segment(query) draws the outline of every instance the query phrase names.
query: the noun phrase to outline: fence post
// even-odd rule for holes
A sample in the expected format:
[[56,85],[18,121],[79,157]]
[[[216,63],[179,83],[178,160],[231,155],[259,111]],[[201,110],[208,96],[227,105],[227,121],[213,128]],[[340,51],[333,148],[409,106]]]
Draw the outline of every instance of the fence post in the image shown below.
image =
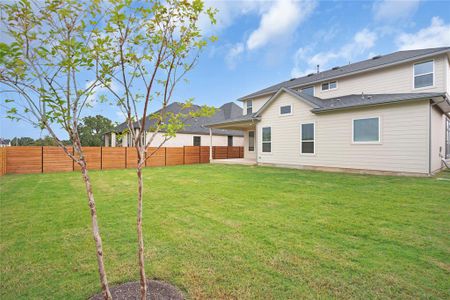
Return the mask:
[[125,147],[125,169],[127,169],[127,164],[128,166],[127,162],[128,158],[127,152],[128,152],[127,148],[128,150],[128,147]]
[[164,151],[165,155],[164,153],[165,162],[164,166],[167,166],[167,147],[164,147]]
[[185,163],[185,146],[183,146],[183,166]]
[[41,146],[41,173],[44,173],[44,151],[43,153],[44,146]]
[[197,163],[201,164],[201,146],[198,147],[199,151],[198,149],[199,155],[198,154],[199,157],[199,162]]
[[104,147],[100,146],[100,170],[103,170],[103,153],[102,148]]

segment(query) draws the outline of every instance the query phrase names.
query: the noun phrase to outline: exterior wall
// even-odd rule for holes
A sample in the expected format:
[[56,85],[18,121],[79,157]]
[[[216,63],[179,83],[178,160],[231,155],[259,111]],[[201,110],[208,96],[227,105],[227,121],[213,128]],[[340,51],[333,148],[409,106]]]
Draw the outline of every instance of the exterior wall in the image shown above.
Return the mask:
[[257,147],[258,145],[257,140],[257,136],[256,138],[257,132],[255,128],[255,150],[253,151],[249,151],[249,142],[248,144],[249,139],[248,135],[248,131],[244,132],[244,138],[243,142],[244,150],[244,158],[247,159],[256,160]]
[[[330,98],[353,94],[361,94],[363,91],[365,94],[378,93],[400,93],[423,92],[442,92],[446,91],[446,74],[447,56],[439,56],[434,59],[434,87],[414,89],[413,84],[413,65],[417,62],[410,62],[378,70],[337,79],[337,89],[326,91],[321,91],[321,84],[315,84],[315,96],[321,98]],[[426,59],[422,61],[427,61],[431,59]]]
[[[324,99],[337,97],[352,94],[360,94],[363,92],[367,94],[426,92],[446,92],[450,94],[450,74],[449,57],[445,54],[434,58],[434,70],[435,75],[434,80],[434,87],[414,89],[413,84],[413,66],[415,62],[428,61],[433,58],[429,58],[413,62],[409,62],[402,64],[373,71],[345,77],[337,79],[337,89],[326,91],[321,91],[321,86],[322,82],[314,85],[315,96]],[[270,95],[255,97],[253,100],[253,112],[256,112],[275,92]],[[310,84],[304,87],[311,86]]]
[[[268,96],[262,96],[256,97],[252,99],[252,109],[253,113],[257,112],[267,101],[268,100],[270,99],[271,95],[266,95]],[[246,115],[247,110],[246,109],[246,103],[244,100],[243,107],[243,115]]]
[[[179,133],[173,138],[169,140],[164,143],[164,147],[172,147],[193,146],[193,136],[201,136],[201,146],[210,146],[210,135],[190,134],[183,134]],[[227,136],[213,135],[213,146],[228,146],[228,140]],[[159,146],[164,139],[163,133],[158,133],[150,146],[154,147]],[[233,136],[233,146],[244,146],[244,138],[237,136]],[[123,147],[127,146],[127,137],[125,134],[122,139],[122,145]],[[151,134],[147,132],[147,140],[149,139]]]
[[446,80],[446,91],[450,96],[450,53],[446,58],[445,60],[444,58],[445,63],[445,67],[446,71],[444,75],[444,76]]
[[445,114],[442,113],[436,106],[432,106],[431,113],[431,171],[432,173],[441,169],[443,165],[441,161],[442,157],[445,157],[445,145],[446,123],[446,119]]
[[[282,93],[262,114],[262,120],[257,124],[258,158],[258,163],[265,163],[282,165],[344,168],[398,172],[407,172],[428,174],[428,125],[429,103],[425,101],[418,101],[400,104],[394,104],[354,110],[319,114],[312,114],[308,105],[286,93]],[[380,132],[381,142],[377,144],[352,144],[352,118],[380,117]],[[306,122],[315,122],[315,154],[300,154],[300,124]],[[261,129],[269,125],[272,129],[272,153],[268,154],[261,153]],[[293,104],[293,114],[289,116],[279,116],[279,106]]]

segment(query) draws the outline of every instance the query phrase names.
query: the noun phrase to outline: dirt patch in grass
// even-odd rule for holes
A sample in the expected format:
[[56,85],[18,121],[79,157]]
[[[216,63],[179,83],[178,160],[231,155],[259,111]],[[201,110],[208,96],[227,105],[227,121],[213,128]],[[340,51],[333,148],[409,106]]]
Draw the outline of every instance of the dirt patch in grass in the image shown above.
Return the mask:
[[[181,291],[175,287],[167,283],[161,281],[153,280],[148,280],[147,283],[148,288],[147,291],[147,299],[156,300],[181,300],[185,299]],[[140,299],[140,282],[127,282],[110,288],[111,293],[113,299],[118,300],[131,300]],[[90,298],[90,300],[102,300],[103,298],[101,293]]]

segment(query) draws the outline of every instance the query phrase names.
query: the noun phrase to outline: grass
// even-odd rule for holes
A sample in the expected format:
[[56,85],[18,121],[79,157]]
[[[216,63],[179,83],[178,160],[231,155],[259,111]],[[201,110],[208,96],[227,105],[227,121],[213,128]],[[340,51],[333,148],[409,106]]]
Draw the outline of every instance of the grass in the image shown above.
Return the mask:
[[[450,181],[431,178],[413,178],[342,174],[257,167],[204,165],[145,169],[146,184],[144,210],[147,275],[173,283],[193,299],[236,299],[363,298],[450,298]],[[1,197],[1,270],[0,299],[28,299],[32,298],[83,299],[99,291],[94,245],[90,234],[90,219],[83,185],[79,172],[40,175],[7,175],[0,179]],[[115,284],[138,279],[135,224],[136,202],[136,179],[134,169],[91,172],[97,204],[109,282]]]

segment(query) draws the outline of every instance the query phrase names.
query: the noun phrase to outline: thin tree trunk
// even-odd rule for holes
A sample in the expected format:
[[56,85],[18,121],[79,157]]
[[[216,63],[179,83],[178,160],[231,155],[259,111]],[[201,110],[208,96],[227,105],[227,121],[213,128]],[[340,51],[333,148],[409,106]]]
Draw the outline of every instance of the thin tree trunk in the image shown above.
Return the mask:
[[146,300],[147,292],[147,284],[145,272],[144,257],[144,245],[142,225],[142,214],[143,208],[142,210],[143,196],[143,182],[142,169],[145,162],[145,152],[137,148],[138,154],[138,164],[137,168],[138,184],[138,197],[137,220],[138,246],[138,254],[140,274],[140,285],[141,299]]
[[82,174],[85,184],[86,190],[88,197],[88,203],[90,208],[92,224],[92,230],[93,236],[96,246],[96,251],[98,266],[99,273],[101,282],[102,292],[103,296],[105,300],[112,300],[112,296],[109,289],[106,273],[104,265],[103,256],[102,242],[97,221],[97,216],[95,202],[89,175],[86,166],[84,159],[81,159],[81,170]]

